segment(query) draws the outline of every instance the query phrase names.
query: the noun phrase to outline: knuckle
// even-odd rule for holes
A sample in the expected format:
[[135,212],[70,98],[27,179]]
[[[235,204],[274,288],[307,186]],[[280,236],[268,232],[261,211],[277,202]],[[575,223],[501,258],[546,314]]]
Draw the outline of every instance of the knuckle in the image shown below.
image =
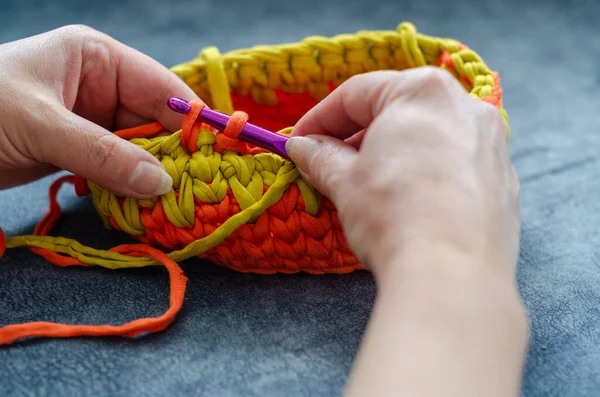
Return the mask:
[[55,31],[60,41],[64,42],[67,48],[80,47],[84,43],[93,40],[97,39],[101,36],[98,31],[86,25],[80,24],[72,24],[60,28]]
[[[20,125],[23,129],[29,129],[31,133],[20,134],[27,149],[37,160],[43,163],[51,163],[56,155],[50,148],[55,146],[48,143],[52,138],[42,132],[51,126],[55,127],[60,131],[60,126],[65,124],[57,111],[57,106],[52,98],[33,90],[30,96],[35,106],[36,111],[29,114],[26,121],[24,119]],[[60,140],[60,132],[58,132],[54,140]]]
[[353,85],[362,84],[363,82],[367,82],[375,80],[380,76],[386,74],[387,71],[378,70],[380,71],[372,71],[367,73],[363,73],[355,74],[347,78],[344,84],[347,85]]
[[319,191],[337,204],[342,200],[348,187],[349,177],[349,168],[343,164],[339,162],[336,158],[340,149],[334,145],[323,144],[311,157],[307,164],[311,181]]
[[476,100],[480,105],[481,110],[481,114],[495,124],[504,126],[505,122],[499,109],[495,106],[482,100]]
[[71,24],[60,28],[59,27],[58,31],[63,37],[72,39],[77,38],[83,38],[96,35],[97,31],[91,27],[83,24]]
[[124,168],[123,147],[124,141],[113,135],[107,134],[94,141],[90,146],[87,158],[87,164],[90,169],[100,173],[110,172],[114,178],[121,178],[126,171]]
[[310,168],[312,172],[316,177],[317,184],[325,188],[329,191],[334,191],[339,184],[340,180],[340,172],[331,169],[332,167],[328,166],[335,150],[325,147],[318,151],[313,157],[311,161]]
[[363,74],[356,74],[349,77],[344,83],[344,85],[352,85],[360,82],[366,78],[366,74],[362,73]]
[[499,143],[505,143],[508,137],[508,127],[499,109],[491,104],[480,100],[476,100],[479,102],[479,118],[483,125],[490,126],[489,130],[491,131],[493,141]]
[[431,66],[424,66],[421,70],[421,80],[422,84],[431,86],[435,87],[442,86],[446,84],[450,81],[456,80],[446,71],[440,68]]
[[342,86],[342,87],[347,88],[366,87],[370,86],[375,85],[382,82],[386,82],[385,87],[393,86],[395,85],[389,83],[393,82],[393,79],[399,77],[401,72],[393,70],[378,70],[365,73],[354,74],[346,79]]
[[441,95],[448,95],[458,93],[458,87],[463,94],[464,90],[450,73],[440,68],[431,66],[425,66],[421,68],[419,77],[417,83],[417,85],[421,91],[424,91],[430,94]]

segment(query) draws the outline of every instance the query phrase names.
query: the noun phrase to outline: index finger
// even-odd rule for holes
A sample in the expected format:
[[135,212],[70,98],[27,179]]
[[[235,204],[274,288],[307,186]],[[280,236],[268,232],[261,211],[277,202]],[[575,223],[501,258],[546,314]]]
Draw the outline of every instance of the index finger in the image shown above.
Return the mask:
[[362,131],[369,126],[378,115],[391,103],[399,98],[413,96],[420,88],[426,78],[433,73],[440,73],[432,67],[424,67],[399,71],[378,71],[357,75],[352,77],[342,84],[301,118],[292,131],[292,136],[321,135],[327,135],[343,140],[347,139]]
[[170,110],[167,106],[168,98],[177,97],[187,100],[200,100],[191,88],[184,83],[177,75],[154,59],[102,33],[94,31],[95,35],[102,41],[108,50],[110,61],[115,63],[119,104],[130,112],[142,119],[158,121],[172,132],[180,129],[183,116]]

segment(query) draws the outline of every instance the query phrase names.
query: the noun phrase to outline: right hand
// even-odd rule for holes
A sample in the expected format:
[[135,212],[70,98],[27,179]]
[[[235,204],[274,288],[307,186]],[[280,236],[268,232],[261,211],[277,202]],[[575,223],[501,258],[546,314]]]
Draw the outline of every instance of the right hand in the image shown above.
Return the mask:
[[344,83],[304,116],[295,126],[287,148],[291,157],[309,182],[335,204],[349,244],[361,261],[370,267],[377,278],[382,278],[389,266],[400,256],[440,249],[458,255],[479,267],[483,263],[505,274],[512,279],[518,256],[520,227],[519,204],[519,183],[510,161],[507,146],[507,127],[498,110],[488,103],[471,97],[449,73],[438,68],[426,67],[399,72],[383,71],[355,76]]
[[371,269],[378,284],[377,299],[348,384],[348,396],[386,395],[453,396],[518,396],[521,371],[527,344],[528,326],[516,286],[515,274],[519,245],[519,185],[508,155],[506,126],[498,110],[485,102],[470,97],[450,74],[440,69],[428,67],[399,72],[375,72],[354,77],[342,85],[302,118],[294,129],[287,148],[291,157],[310,183],[334,202],[350,246],[361,261]]

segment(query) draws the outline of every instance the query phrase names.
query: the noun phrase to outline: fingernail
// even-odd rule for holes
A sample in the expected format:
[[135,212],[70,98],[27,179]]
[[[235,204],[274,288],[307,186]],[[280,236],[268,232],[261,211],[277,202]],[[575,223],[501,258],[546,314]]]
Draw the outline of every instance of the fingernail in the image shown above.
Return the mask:
[[172,188],[172,179],[164,169],[157,165],[143,161],[136,166],[136,167],[129,177],[129,185],[131,189],[139,195],[148,196],[156,196],[168,193]]
[[286,144],[286,150],[298,168],[302,172],[308,172],[309,163],[311,158],[317,151],[320,145],[315,139],[303,136],[301,137],[291,137]]

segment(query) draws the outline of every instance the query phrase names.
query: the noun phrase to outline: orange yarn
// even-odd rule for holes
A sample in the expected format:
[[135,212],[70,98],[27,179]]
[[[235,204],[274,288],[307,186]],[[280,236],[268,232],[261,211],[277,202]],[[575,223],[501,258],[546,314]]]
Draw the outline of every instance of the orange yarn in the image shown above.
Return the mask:
[[[186,147],[191,153],[195,152],[197,150],[196,143],[199,133],[200,129],[202,125],[196,121],[200,113],[205,105],[197,101],[191,101],[190,104],[192,108],[185,118],[182,124],[182,129],[181,140],[182,146]],[[144,136],[156,135],[151,133]]]
[[[169,274],[170,282],[170,289],[169,308],[163,315],[153,318],[144,318],[132,321],[119,326],[105,325],[70,325],[47,322],[34,322],[5,326],[0,329],[0,344],[10,344],[20,339],[35,337],[65,337],[88,336],[127,336],[134,337],[149,332],[155,332],[165,329],[174,319],[181,308],[185,293],[187,279],[178,264],[161,251],[146,245],[127,244],[115,247],[111,251],[132,256],[145,256],[154,259],[165,266]],[[47,214],[36,226],[34,234],[38,236],[48,235],[60,216],[61,210],[57,200],[57,194],[61,186],[65,183],[74,183],[74,176],[65,176],[54,182],[50,188],[50,205]],[[74,258],[61,255],[50,250],[33,247],[31,250],[56,265],[63,267],[76,265],[85,266],[91,266]],[[3,231],[0,227],[0,258],[4,252],[6,245]]]
[[[182,306],[187,280],[179,266],[162,252],[145,245],[123,245],[113,250],[121,253],[133,256],[147,256],[164,264],[168,271],[171,283],[170,288],[170,305],[167,311],[159,317],[138,319],[119,326],[105,325],[71,325],[46,322],[33,322],[21,324],[10,325],[0,328],[0,344],[10,344],[20,339],[35,337],[54,337],[58,338],[88,336],[123,336],[134,337],[150,332],[155,332],[163,330],[172,322]],[[59,265],[60,259],[55,264]]]
[[[234,108],[249,114],[249,122],[260,126],[268,130],[274,131],[278,131],[296,124],[300,118],[319,102],[308,93],[289,93],[279,89],[275,91],[277,99],[277,106],[266,106],[258,104],[251,96],[243,95],[232,93],[231,96]],[[330,92],[337,88],[336,84],[330,83],[328,85]]]

